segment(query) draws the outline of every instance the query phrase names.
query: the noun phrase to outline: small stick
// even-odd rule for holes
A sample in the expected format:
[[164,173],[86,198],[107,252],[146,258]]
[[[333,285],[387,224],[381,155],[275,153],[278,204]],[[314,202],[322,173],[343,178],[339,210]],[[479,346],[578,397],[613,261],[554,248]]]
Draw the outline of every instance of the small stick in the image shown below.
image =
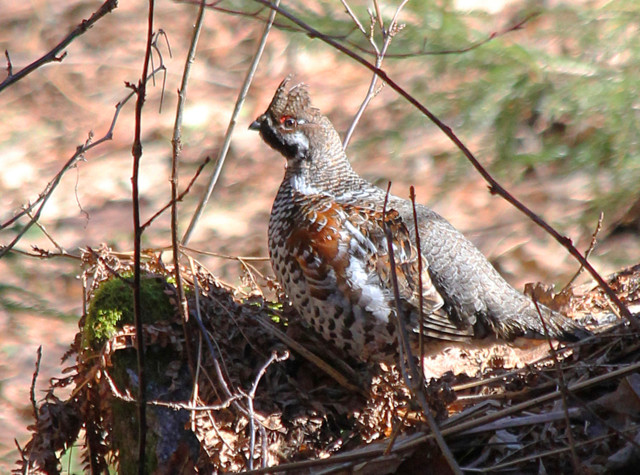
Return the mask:
[[32,376],[32,379],[30,391],[30,399],[32,407],[34,419],[37,423],[38,417],[38,410],[35,393],[35,389],[37,380],[39,374],[42,357],[42,345],[40,345],[37,350],[37,355],[34,372]]
[[546,323],[543,317],[535,295],[532,300],[535,306],[542,324],[545,336],[549,346],[552,357],[554,361],[554,366],[558,375],[558,384],[562,398],[562,407],[565,417],[566,431],[569,442],[571,456],[574,473],[579,473],[581,468],[581,464],[578,458],[575,448],[575,442],[571,428],[569,413],[568,402],[569,396],[565,378],[555,349],[552,342]]
[[83,34],[97,22],[101,18],[115,9],[118,5],[118,0],[107,0],[86,20],[84,20],[57,45],[51,50],[40,58],[14,74],[13,73],[8,51],[5,49],[5,55],[8,61],[7,69],[9,74],[5,80],[0,83],[0,92],[7,87],[23,78],[45,64],[52,62],[61,62],[66,56],[66,52],[59,56],[57,55],[74,40]]
[[410,197],[412,204],[416,242],[418,261],[418,278],[419,300],[419,349],[421,369],[420,373],[423,385],[425,382],[424,370],[422,366],[424,359],[424,332],[425,328],[424,321],[424,307],[423,284],[422,276],[423,268],[421,249],[421,245],[415,199],[416,199],[415,190],[413,184],[410,187]]
[[[589,246],[587,250],[585,251],[584,256],[585,259],[588,259],[591,253],[595,247],[597,240],[597,236],[601,230],[603,221],[604,214],[605,213],[601,212],[595,229],[592,235],[591,241]],[[580,265],[579,269],[567,283],[560,292],[561,294],[568,290],[584,269],[584,265]]]
[[411,380],[407,381],[407,385],[411,388],[413,393],[417,396],[419,404],[422,408],[428,424],[434,437],[453,473],[462,475],[462,472],[435,421],[428,406],[423,390],[422,382],[422,378],[419,377],[415,362],[409,344],[407,332],[403,319],[402,309],[397,278],[397,274],[395,270],[395,258],[393,248],[393,239],[390,227],[386,224],[387,204],[391,186],[391,182],[389,182],[383,206],[383,227],[385,232],[389,257],[393,291],[396,307],[398,325],[398,333],[400,337],[401,348],[404,348],[407,360],[407,365],[411,374]]
[[203,213],[206,206],[216,185],[225,162],[230,145],[232,134],[236,124],[237,118],[243,105],[265,47],[267,39],[277,12],[280,0],[274,0],[274,3],[269,5],[272,9],[262,35],[257,49],[244,81],[236,102],[224,139],[220,152],[217,158],[215,170],[209,181],[206,192],[202,197],[184,235],[181,241],[181,245],[187,245],[198,222]]

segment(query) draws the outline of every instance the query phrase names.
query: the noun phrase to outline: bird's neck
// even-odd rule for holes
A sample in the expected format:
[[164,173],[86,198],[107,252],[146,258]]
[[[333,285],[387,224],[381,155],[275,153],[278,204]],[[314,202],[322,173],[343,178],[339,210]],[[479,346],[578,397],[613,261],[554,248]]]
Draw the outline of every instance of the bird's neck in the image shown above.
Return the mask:
[[352,168],[341,146],[339,150],[331,154],[318,154],[301,159],[288,161],[284,179],[284,183],[293,190],[299,193],[307,195],[316,194],[330,194],[336,196],[341,194],[348,190],[358,186],[363,181]]

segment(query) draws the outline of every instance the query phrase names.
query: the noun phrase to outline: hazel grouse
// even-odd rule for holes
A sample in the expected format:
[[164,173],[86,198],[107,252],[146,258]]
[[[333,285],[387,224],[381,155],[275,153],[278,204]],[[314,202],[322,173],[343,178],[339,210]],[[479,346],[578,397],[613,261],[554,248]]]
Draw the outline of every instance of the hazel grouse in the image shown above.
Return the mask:
[[[359,360],[392,361],[397,357],[396,305],[393,295],[391,268],[384,226],[391,228],[395,268],[405,321],[416,337],[420,328],[428,338],[457,341],[493,335],[506,340],[521,336],[536,338],[545,337],[545,326],[550,337],[561,340],[573,340],[586,333],[571,320],[539,304],[544,326],[533,302],[506,282],[476,247],[442,217],[425,206],[416,205],[422,255],[417,252],[412,203],[392,195],[388,197],[387,212],[382,216],[386,192],[363,179],[351,168],[338,134],[329,120],[311,105],[308,90],[304,84],[291,85],[288,77],[279,86],[266,112],[249,126],[258,131],[265,142],[287,159],[285,175],[272,207],[268,236],[271,263],[277,277],[294,307],[322,336]],[[419,293],[423,295],[424,323],[419,325]],[[418,259],[422,261],[422,288],[419,287]]]

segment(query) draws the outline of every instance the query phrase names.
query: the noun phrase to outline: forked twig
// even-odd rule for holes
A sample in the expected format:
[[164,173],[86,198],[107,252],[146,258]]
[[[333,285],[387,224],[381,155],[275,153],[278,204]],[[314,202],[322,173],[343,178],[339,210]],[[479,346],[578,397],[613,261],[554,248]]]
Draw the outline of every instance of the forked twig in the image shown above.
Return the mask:
[[[174,206],[177,203],[182,201],[186,195],[190,192],[192,187],[200,175],[204,167],[212,160],[207,156],[203,162],[199,165],[195,173],[191,179],[187,186],[175,199],[173,197],[170,202],[166,204],[155,213],[141,226],[143,230],[150,226],[155,219],[156,219],[169,208]],[[173,224],[173,216],[172,218],[172,226]]]
[[[584,254],[585,259],[588,259],[595,246],[597,242],[597,236],[601,230],[604,216],[604,212],[601,212],[595,229],[592,235],[591,241],[589,246]],[[585,268],[581,264],[579,268],[573,276],[567,283],[560,292],[561,294],[568,290]]]
[[86,20],[84,20],[57,45],[51,50],[40,58],[14,74],[8,51],[5,49],[5,55],[8,63],[7,67],[8,75],[6,79],[0,83],[0,92],[10,85],[18,81],[45,64],[52,62],[61,62],[66,56],[66,51],[59,56],[57,55],[74,40],[83,34],[97,22],[101,18],[115,9],[118,5],[118,0],[107,0]]
[[[341,0],[347,11],[358,27],[369,40],[376,53],[376,60],[375,64],[377,68],[380,68],[389,46],[393,38],[399,30],[397,20],[401,10],[409,0],[403,0],[397,8],[388,29],[384,28],[383,20],[380,16],[380,11],[377,2],[375,2],[376,12],[383,37],[383,47],[379,49],[373,38],[374,21],[372,18],[371,34],[367,34],[362,25],[357,19],[345,0]],[[345,135],[343,142],[343,148],[346,149],[357,124],[362,116],[366,108],[376,94],[376,86],[378,79],[378,75],[374,73],[369,86],[367,93]]]
[[[93,141],[93,132],[90,132],[87,141],[82,145],[77,146],[75,153],[70,157],[60,170],[46,186],[35,201],[29,204],[24,206],[22,210],[0,225],[0,230],[4,229],[11,225],[19,219],[29,213],[38,205],[38,208],[31,218],[29,222],[24,225],[19,232],[10,243],[4,246],[0,246],[0,258],[13,249],[23,236],[35,223],[40,218],[43,208],[59,184],[64,174],[76,165],[83,157],[86,152],[107,141],[112,140],[113,136],[113,132],[121,111],[124,106],[133,96],[135,92],[131,91],[120,101],[115,106],[115,112],[108,130],[100,139]],[[152,77],[152,75],[165,69],[164,64],[161,64],[147,76],[147,83]]]
[[[281,356],[275,351],[273,351],[270,357],[263,365],[256,376],[249,392],[245,394],[249,413],[250,433],[250,454],[248,460],[248,469],[253,470],[253,464],[255,444],[255,432],[256,434],[254,407],[253,401],[254,401],[257,388],[262,378],[266,372],[269,366],[275,362],[281,362],[289,358],[289,352],[285,351]],[[266,453],[262,453],[263,465],[266,460]]]
[[237,397],[232,391],[225,377],[221,362],[219,358],[220,352],[215,350],[212,340],[209,335],[203,321],[200,308],[200,289],[198,283],[197,275],[193,258],[187,255],[191,272],[194,278],[194,300],[195,298],[194,313],[195,319],[209,351],[218,382],[224,393],[227,399],[233,399],[232,403],[241,413],[248,417],[249,413],[247,409],[241,405]]

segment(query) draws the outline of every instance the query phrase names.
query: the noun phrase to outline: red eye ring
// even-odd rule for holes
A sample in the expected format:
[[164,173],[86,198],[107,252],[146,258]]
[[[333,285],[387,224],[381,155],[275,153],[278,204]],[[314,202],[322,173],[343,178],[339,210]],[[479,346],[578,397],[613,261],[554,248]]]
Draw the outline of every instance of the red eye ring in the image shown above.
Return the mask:
[[295,118],[291,116],[282,116],[280,119],[280,123],[286,127],[287,128],[292,128],[296,126],[297,122]]

